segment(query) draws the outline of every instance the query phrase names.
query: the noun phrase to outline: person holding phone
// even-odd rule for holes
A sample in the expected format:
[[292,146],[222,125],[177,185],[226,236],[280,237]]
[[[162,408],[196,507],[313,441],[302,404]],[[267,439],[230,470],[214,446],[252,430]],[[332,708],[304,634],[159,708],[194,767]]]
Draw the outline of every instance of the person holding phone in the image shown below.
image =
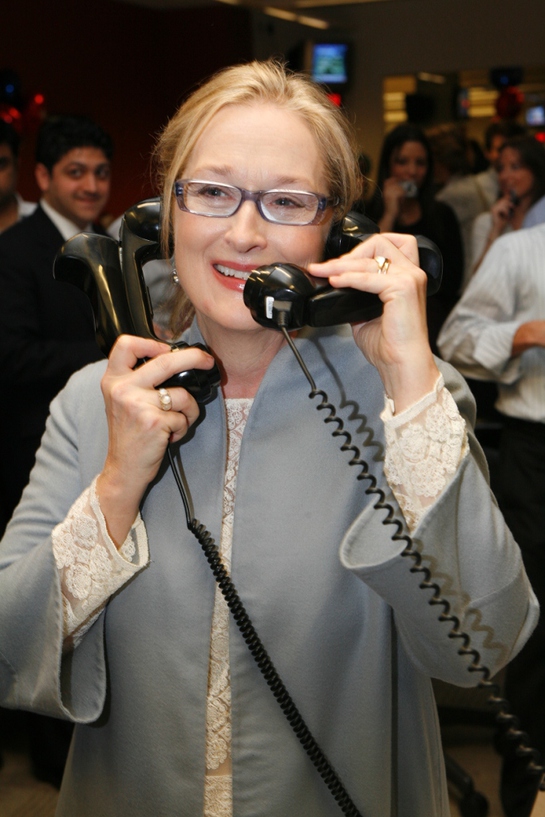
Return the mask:
[[525,220],[529,212],[539,200],[545,197],[545,147],[532,136],[517,136],[506,141],[500,151],[498,161],[498,174],[501,194],[489,212],[480,214],[475,220],[472,232],[473,275],[480,266],[489,249],[498,237],[512,231],[525,227]]
[[433,352],[437,353],[436,338],[445,320],[457,301],[460,294],[464,264],[462,239],[456,215],[449,205],[434,198],[433,177],[433,157],[430,145],[424,133],[418,126],[411,124],[401,124],[388,133],[384,141],[379,162],[377,187],[364,212],[379,225],[381,232],[396,232],[414,235],[422,235],[434,242],[442,253],[444,265],[441,290],[427,300],[427,314],[429,339]]
[[[447,816],[449,807],[431,676],[467,686],[477,682],[431,598],[384,515],[308,396],[308,385],[282,332],[256,324],[243,301],[244,284],[254,268],[277,262],[296,263],[335,286],[376,293],[384,304],[382,316],[364,324],[303,331],[293,339],[299,354],[346,424],[391,504],[398,501],[402,528],[412,532],[426,564],[438,565],[445,597],[492,674],[520,649],[536,623],[537,606],[516,545],[489,491],[484,458],[470,428],[475,406],[461,376],[432,356],[425,326],[425,273],[419,269],[415,238],[395,233],[374,235],[343,257],[322,262],[326,239],[359,193],[357,153],[349,123],[312,82],[271,61],[227,68],[193,92],[164,130],[155,151],[162,194],[165,254],[172,240],[178,291],[171,329],[193,345],[172,353],[166,343],[132,336],[120,336],[106,364],[91,365],[73,378],[54,404],[32,478],[0,547],[0,699],[4,705],[37,709],[77,723],[57,814],[236,817],[338,816],[340,809],[290,727],[235,626],[197,542],[187,529],[174,475],[164,462],[168,445],[189,489],[195,515],[211,532],[256,629],[297,706],[361,814]],[[176,371],[212,368],[215,360],[221,373],[220,393],[203,407],[184,389],[160,387]]]

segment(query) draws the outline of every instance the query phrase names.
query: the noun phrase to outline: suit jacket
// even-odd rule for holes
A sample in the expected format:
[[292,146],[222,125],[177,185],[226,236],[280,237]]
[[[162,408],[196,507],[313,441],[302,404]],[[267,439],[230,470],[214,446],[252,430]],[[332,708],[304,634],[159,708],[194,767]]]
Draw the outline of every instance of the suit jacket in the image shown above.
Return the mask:
[[[401,557],[405,542],[390,539],[394,530],[357,477],[362,468],[348,466],[353,452],[339,450],[345,440],[332,435],[288,346],[273,359],[256,395],[243,436],[238,470],[233,531],[232,578],[263,642],[297,706],[363,815],[374,817],[447,817],[449,810],[438,725],[430,676],[465,685],[477,684],[481,675],[466,671],[470,659],[459,654],[460,642],[447,636],[451,626],[438,619],[444,608],[428,604],[432,591],[420,589],[422,574],[410,572],[413,560]],[[77,723],[58,808],[58,816],[99,817],[194,817],[203,813],[206,696],[215,583],[200,547],[186,528],[182,503],[171,470],[162,469],[143,500],[142,514],[149,542],[150,562],[117,592],[74,651],[62,654],[62,602],[50,535],[80,493],[103,467],[108,428],[99,383],[105,365],[94,364],[77,373],[55,401],[29,485],[0,546],[0,704],[63,716]],[[415,537],[461,624],[493,673],[523,644],[538,616],[517,548],[489,491],[483,455],[470,430],[471,450],[441,498],[422,520]],[[315,771],[231,621],[230,637],[234,817],[339,817],[341,811]],[[321,329],[295,341],[319,388],[326,390],[380,485],[390,494],[383,473],[384,428],[378,418],[385,397],[376,369],[366,362],[350,335]],[[177,448],[197,516],[219,542],[226,452],[225,409],[220,395],[205,406],[200,420]],[[447,383],[464,414],[472,412],[471,398],[461,377],[443,363]],[[194,327],[186,340],[201,340]]]
[[4,396],[0,409],[0,441],[2,448],[0,471],[0,492],[4,525],[13,510],[26,483],[45,424],[51,401],[64,385],[72,373],[86,364],[103,357],[95,342],[92,312],[87,296],[73,286],[55,281],[52,272],[54,256],[65,240],[40,206],[31,215],[0,235],[0,380]]

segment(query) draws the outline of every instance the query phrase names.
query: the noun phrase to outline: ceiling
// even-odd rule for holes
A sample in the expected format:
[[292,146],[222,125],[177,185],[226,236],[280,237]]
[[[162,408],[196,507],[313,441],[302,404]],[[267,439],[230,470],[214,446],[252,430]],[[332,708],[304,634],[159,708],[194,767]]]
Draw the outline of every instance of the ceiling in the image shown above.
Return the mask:
[[122,0],[120,1],[152,8],[170,9],[186,7],[205,6],[218,2],[255,9],[267,15],[319,29],[328,29],[331,23],[320,17],[320,11],[343,5],[359,5],[372,2],[388,2],[392,0]]

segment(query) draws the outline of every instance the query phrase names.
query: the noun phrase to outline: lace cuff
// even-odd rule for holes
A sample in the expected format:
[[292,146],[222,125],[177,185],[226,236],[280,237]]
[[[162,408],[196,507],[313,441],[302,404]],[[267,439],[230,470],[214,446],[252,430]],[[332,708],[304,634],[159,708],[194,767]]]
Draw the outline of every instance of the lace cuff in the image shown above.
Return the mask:
[[445,388],[442,374],[435,385],[435,389],[415,404],[398,415],[394,415],[392,401],[387,398],[385,410],[380,415],[385,424],[386,450],[384,470],[390,486],[399,504],[411,533],[415,530],[427,511],[437,500],[453,478],[462,460],[467,456],[469,448],[465,424],[449,391]]
[[53,553],[60,576],[63,605],[63,627],[66,647],[75,647],[94,622],[108,601],[109,597],[141,569],[147,562],[149,557],[146,531],[142,518],[138,515],[125,542],[118,550],[109,535],[96,492],[96,478],[73,504],[65,520],[54,528],[52,535]]

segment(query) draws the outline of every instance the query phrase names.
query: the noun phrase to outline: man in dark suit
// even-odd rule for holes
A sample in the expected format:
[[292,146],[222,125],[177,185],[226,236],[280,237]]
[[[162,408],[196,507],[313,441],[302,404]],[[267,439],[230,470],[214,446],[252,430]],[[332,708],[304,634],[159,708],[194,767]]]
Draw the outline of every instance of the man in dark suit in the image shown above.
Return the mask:
[[0,373],[4,396],[0,410],[2,450],[0,461],[1,533],[7,523],[26,484],[44,428],[51,401],[74,371],[102,356],[95,342],[92,314],[87,297],[75,287],[54,280],[52,271],[55,254],[66,240],[81,230],[92,229],[108,198],[110,183],[111,140],[99,127],[84,117],[64,116],[45,121],[38,136],[36,152],[36,179],[43,196],[33,214],[0,235]]
[[[54,280],[52,272],[55,255],[64,242],[81,230],[92,230],[108,199],[110,184],[111,139],[100,127],[86,117],[58,116],[45,121],[37,137],[35,176],[43,197],[34,213],[0,234],[0,380],[2,387],[0,406],[0,536],[3,531],[27,483],[48,415],[50,402],[74,371],[102,356],[95,339],[92,311],[87,297],[77,288]],[[59,785],[70,735],[69,725],[32,715],[30,723],[31,754],[36,775]]]

